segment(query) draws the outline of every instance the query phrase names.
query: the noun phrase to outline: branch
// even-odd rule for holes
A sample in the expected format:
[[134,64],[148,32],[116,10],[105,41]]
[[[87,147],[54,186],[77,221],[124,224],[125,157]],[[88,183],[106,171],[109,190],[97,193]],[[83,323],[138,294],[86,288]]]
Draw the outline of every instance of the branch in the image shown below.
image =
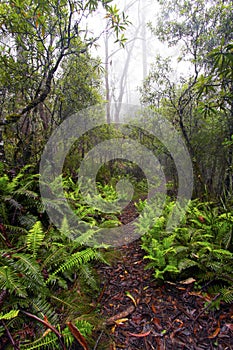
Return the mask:
[[16,343],[15,342],[8,328],[3,320],[2,321],[3,327],[4,327],[10,340],[12,345],[15,350],[20,350]]
[[43,320],[35,315],[25,311],[21,310],[19,311],[21,312],[29,317],[30,317],[36,320],[44,325],[45,327],[50,329],[55,333],[59,340],[60,345],[63,350],[66,350],[65,344],[63,342],[63,335],[59,333],[57,329],[49,323]]

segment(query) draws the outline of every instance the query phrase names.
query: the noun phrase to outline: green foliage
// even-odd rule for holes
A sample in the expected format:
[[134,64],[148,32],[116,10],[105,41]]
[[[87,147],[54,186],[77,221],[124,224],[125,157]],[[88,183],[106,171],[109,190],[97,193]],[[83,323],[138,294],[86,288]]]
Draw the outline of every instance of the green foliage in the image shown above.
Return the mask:
[[[80,332],[85,336],[90,336],[92,325],[91,317],[95,318],[95,315],[90,316],[90,321],[83,319],[83,315],[89,310],[93,292],[98,290],[98,282],[92,268],[94,261],[105,261],[100,250],[94,247],[87,248],[86,244],[93,242],[94,230],[88,230],[79,236],[77,240],[70,239],[70,228],[65,217],[60,231],[50,224],[39,199],[38,190],[38,176],[31,174],[31,167],[27,167],[13,178],[3,173],[0,178],[2,211],[6,215],[1,217],[0,268],[0,284],[2,303],[2,311],[0,318],[4,320],[9,331],[19,332],[23,324],[29,322],[28,317],[23,312],[28,311],[42,320],[47,319],[64,337],[64,342],[68,347],[74,342],[74,338],[66,324],[68,320],[77,325]],[[98,219],[97,211],[86,205],[77,186],[71,179],[67,177],[64,181],[64,188],[67,198],[78,212],[82,212],[82,220],[88,223],[91,218],[96,226],[106,223],[110,220],[110,226],[118,220],[110,216]],[[34,334],[33,339],[27,336],[20,347],[27,349],[57,349],[59,345],[57,336],[51,331],[43,335],[45,330],[36,320],[33,330]],[[103,197],[112,200],[113,192],[110,187],[101,187]],[[4,329],[0,332],[0,337],[4,335]]]
[[26,240],[28,250],[32,252],[32,256],[35,258],[37,254],[37,252],[41,245],[44,239],[45,234],[43,231],[43,229],[40,221],[37,221],[29,231]]
[[3,314],[1,312],[0,316],[0,320],[11,320],[13,318],[17,317],[19,312],[19,310],[12,310],[8,312],[9,313]]
[[[231,27],[233,6],[230,0],[211,1],[195,0],[197,1],[159,0],[161,7],[155,23],[149,25],[152,32],[160,40],[170,47],[176,47],[179,51],[177,72],[173,71],[173,61],[160,55],[156,57],[148,75],[143,84],[141,91],[142,95],[141,99],[144,104],[149,106],[171,121],[174,126],[181,132],[186,142],[193,163],[194,175],[194,196],[207,200],[225,195],[229,196],[232,192],[233,187],[232,180],[232,147],[227,149],[222,147],[223,142],[230,142],[233,130],[232,121],[232,81],[233,77],[232,72],[232,32]],[[164,151],[164,155],[170,164],[170,158]],[[171,168],[169,176],[171,176],[175,169]],[[188,68],[186,72],[182,71],[184,66]]]
[[97,258],[97,254],[95,250],[92,249],[94,248],[87,248],[87,249],[77,252],[71,255],[68,260],[67,260],[62,264],[61,264],[57,270],[52,273],[47,281],[48,284],[51,280],[54,280],[55,276],[60,272],[64,273],[66,270],[70,270],[74,268],[74,267],[78,268],[78,267],[83,265],[92,260]]
[[[22,350],[30,350],[43,349],[54,350],[58,349],[58,341],[56,335],[50,331],[48,333],[35,341],[34,341],[29,344],[22,344],[21,347]],[[84,320],[76,320],[75,325],[78,329],[81,334],[86,338],[90,336],[92,332],[93,328],[93,327],[88,321]],[[67,347],[71,347],[73,342],[73,337],[68,327],[66,326],[61,332],[61,333],[63,337],[65,346]]]
[[218,281],[222,283],[223,287],[219,288],[218,292],[222,293],[222,300],[229,301],[232,297],[232,293],[231,282],[233,278],[233,216],[231,212],[225,212],[213,203],[202,203],[195,200],[190,202],[186,215],[181,224],[171,232],[166,230],[166,224],[168,216],[174,204],[173,202],[168,202],[164,209],[163,215],[153,221],[148,215],[148,212],[143,213],[138,223],[137,228],[140,233],[146,233],[142,237],[142,248],[146,251],[145,259],[149,259],[149,263],[146,267],[155,269],[154,276],[158,279],[174,279],[194,276],[199,282],[214,281]]

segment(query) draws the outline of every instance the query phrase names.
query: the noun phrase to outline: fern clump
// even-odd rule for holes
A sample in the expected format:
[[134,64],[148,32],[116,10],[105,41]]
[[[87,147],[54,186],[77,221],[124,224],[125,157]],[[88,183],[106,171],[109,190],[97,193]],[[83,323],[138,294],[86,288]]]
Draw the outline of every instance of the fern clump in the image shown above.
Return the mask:
[[[89,314],[90,320],[85,319],[85,314],[90,311],[93,294],[98,290],[98,283],[93,267],[97,261],[104,261],[103,254],[94,244],[95,230],[88,225],[88,230],[81,231],[79,237],[73,240],[71,230],[65,216],[60,230],[51,225],[47,217],[39,197],[38,175],[31,174],[29,166],[21,170],[19,174],[12,178],[3,173],[0,177],[0,215],[0,294],[1,310],[0,319],[4,323],[4,327],[0,325],[0,343],[3,336],[4,343],[10,344],[13,338],[7,335],[14,334],[17,340],[16,345],[22,349],[57,349],[61,347],[61,343],[68,348],[74,343],[75,337],[69,327],[67,322],[71,322],[85,338],[90,336],[93,327],[91,317],[95,318],[95,314]],[[97,211],[83,204],[77,186],[70,180],[65,179],[64,187],[68,200],[71,200],[75,210],[82,214],[82,221],[87,224],[91,223],[95,226],[110,222],[110,226],[119,222],[112,216],[99,219]],[[21,337],[22,330],[30,321],[30,332]],[[86,247],[91,240],[93,247]]]
[[150,220],[151,216],[147,215],[151,210],[151,208],[141,216],[137,225],[137,230],[141,233],[145,233],[142,237],[142,247],[146,252],[145,257],[149,262],[146,268],[153,268],[155,278],[160,279],[181,279],[188,277],[192,274],[200,283],[210,281],[222,282],[223,287],[219,288],[217,292],[221,294],[223,300],[230,303],[232,299],[233,261],[233,248],[232,244],[233,228],[233,216],[231,212],[220,211],[213,203],[201,203],[196,200],[190,202],[186,215],[179,227],[174,228],[171,232],[166,230],[166,224],[174,203],[170,202],[166,205],[163,214],[156,220]]

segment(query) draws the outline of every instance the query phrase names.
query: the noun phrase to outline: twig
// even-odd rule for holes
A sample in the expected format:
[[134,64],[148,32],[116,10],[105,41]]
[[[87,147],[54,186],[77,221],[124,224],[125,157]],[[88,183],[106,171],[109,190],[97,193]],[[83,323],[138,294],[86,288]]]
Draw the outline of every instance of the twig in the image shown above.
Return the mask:
[[194,324],[202,314],[210,307],[212,303],[218,299],[221,294],[222,293],[218,293],[209,303],[205,308],[201,310],[201,311],[194,319]]
[[111,317],[106,320],[106,325],[112,325],[114,324],[116,320],[127,317],[129,315],[134,312],[135,308],[133,305],[129,307],[125,310]]
[[4,327],[11,342],[13,347],[15,350],[19,350],[19,348],[15,342],[8,328],[3,320],[2,319],[2,323]]
[[96,350],[100,341],[101,338],[103,334],[103,330],[102,330],[97,340],[93,349],[94,350]]
[[155,348],[149,340],[147,340],[148,344],[150,345],[152,350],[157,350]]
[[56,328],[49,323],[43,320],[35,315],[25,311],[21,310],[19,311],[26,315],[36,320],[44,325],[45,327],[50,329],[55,333],[59,340],[59,342],[63,350],[66,350],[65,344],[63,342],[63,338],[62,334],[60,334]]

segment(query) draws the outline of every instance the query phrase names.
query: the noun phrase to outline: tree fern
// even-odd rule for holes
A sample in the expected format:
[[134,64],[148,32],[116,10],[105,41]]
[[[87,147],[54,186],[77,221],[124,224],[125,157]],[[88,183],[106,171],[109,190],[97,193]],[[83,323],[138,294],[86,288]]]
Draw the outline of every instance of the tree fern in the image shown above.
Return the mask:
[[44,239],[45,235],[42,225],[40,221],[37,221],[30,230],[27,236],[26,241],[28,250],[32,252],[32,256],[35,258],[37,256],[38,250],[40,247]]

